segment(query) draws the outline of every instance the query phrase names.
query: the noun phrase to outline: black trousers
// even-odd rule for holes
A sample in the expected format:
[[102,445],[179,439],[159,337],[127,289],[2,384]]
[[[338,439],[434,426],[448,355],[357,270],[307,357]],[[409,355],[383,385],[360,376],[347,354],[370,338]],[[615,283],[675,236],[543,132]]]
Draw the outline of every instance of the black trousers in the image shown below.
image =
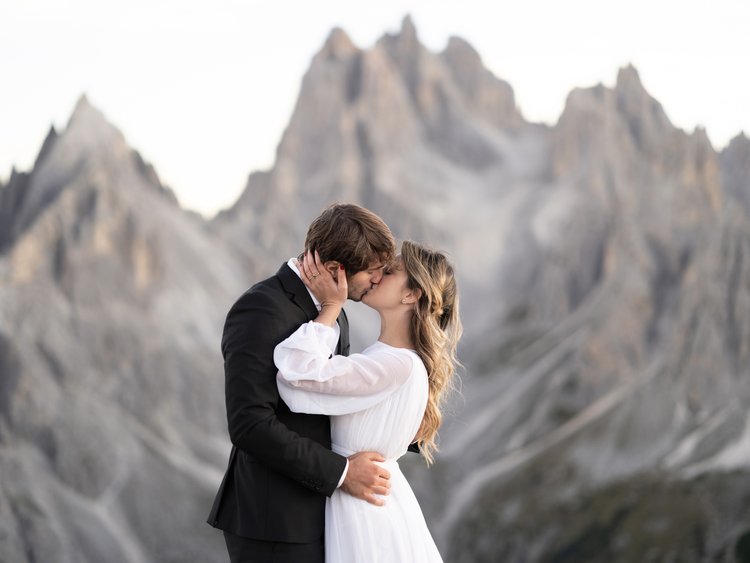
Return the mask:
[[231,563],[324,563],[324,542],[322,536],[318,541],[311,543],[291,543],[259,541],[235,535],[225,531],[224,536]]

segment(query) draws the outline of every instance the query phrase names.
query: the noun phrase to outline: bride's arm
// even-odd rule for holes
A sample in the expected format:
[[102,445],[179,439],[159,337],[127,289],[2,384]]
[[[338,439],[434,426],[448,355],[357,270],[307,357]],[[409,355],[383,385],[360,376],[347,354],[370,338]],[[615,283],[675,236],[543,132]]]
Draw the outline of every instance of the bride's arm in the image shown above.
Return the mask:
[[309,322],[301,327],[288,338],[279,344],[274,351],[274,361],[279,371],[277,383],[281,396],[293,411],[326,414],[342,414],[362,410],[379,402],[397,389],[409,378],[412,368],[412,360],[409,354],[396,352],[387,348],[378,349],[367,354],[355,354],[349,357],[333,355],[335,344],[335,332],[332,328],[316,322]]
[[408,379],[412,366],[411,359],[408,354],[398,353],[387,348],[364,354],[354,354],[350,356],[333,355],[336,342],[336,333],[333,328],[310,320],[286,339],[277,345],[274,351],[274,362],[279,371],[279,378],[290,386],[328,394],[341,395],[367,395],[398,387]]

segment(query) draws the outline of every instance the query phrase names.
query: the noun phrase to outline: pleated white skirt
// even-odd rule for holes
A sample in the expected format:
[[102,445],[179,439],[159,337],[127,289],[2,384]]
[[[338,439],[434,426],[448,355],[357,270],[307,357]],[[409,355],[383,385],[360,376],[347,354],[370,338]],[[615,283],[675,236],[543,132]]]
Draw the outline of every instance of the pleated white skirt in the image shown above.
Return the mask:
[[327,563],[441,563],[442,559],[428,529],[419,504],[409,484],[395,460],[390,460],[382,464],[391,472],[391,493],[385,497],[386,506],[378,507],[338,490],[327,500],[326,511],[325,546]]

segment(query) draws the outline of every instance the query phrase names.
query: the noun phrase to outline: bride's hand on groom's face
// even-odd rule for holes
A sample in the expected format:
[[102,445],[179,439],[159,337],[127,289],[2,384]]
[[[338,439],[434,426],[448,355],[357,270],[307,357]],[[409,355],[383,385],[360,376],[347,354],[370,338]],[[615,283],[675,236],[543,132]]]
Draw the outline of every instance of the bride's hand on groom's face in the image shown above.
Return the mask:
[[298,263],[302,281],[316,297],[323,307],[330,306],[342,308],[348,296],[348,286],[344,266],[333,262],[323,263],[316,250],[314,254],[308,251],[304,255],[302,263]]
[[376,495],[384,496],[390,493],[390,472],[376,462],[384,462],[385,458],[377,452],[360,452],[349,457],[349,467],[342,488],[348,494],[377,506],[383,506],[386,502]]

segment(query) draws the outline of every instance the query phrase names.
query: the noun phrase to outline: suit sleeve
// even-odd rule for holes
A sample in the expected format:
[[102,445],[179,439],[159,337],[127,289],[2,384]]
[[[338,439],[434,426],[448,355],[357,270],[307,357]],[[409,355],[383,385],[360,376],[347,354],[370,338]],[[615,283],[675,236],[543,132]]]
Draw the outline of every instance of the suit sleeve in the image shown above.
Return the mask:
[[280,397],[276,385],[273,353],[275,345],[286,337],[296,327],[288,327],[272,297],[259,292],[247,294],[237,302],[227,316],[222,344],[225,366],[226,402],[229,433],[233,444],[278,473],[283,474],[307,487],[330,496],[335,490],[346,466],[346,458],[335,453],[313,440],[302,436],[291,430],[277,418]]

